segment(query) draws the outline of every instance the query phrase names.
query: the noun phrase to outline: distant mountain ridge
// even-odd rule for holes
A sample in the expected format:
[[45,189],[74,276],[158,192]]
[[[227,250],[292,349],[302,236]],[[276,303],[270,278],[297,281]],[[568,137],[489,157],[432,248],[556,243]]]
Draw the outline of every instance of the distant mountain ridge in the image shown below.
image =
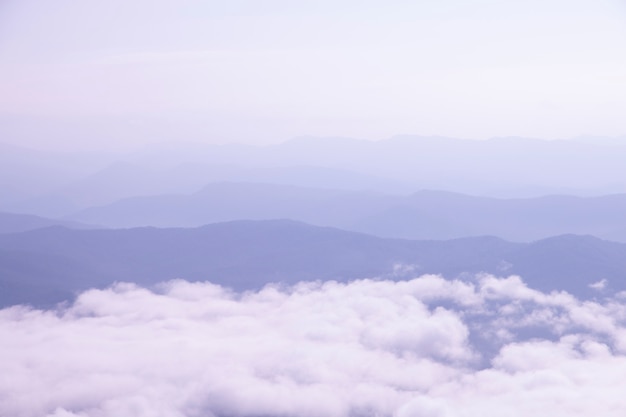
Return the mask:
[[491,235],[513,241],[531,241],[568,233],[593,235],[608,240],[626,242],[626,193],[596,197],[578,197],[559,195],[522,199],[506,199],[471,196],[441,191],[421,191],[408,196],[389,195],[378,193],[325,189],[258,183],[223,183],[211,183],[196,193],[184,195],[165,195],[125,199],[110,205],[86,209],[67,218],[71,220],[114,227],[195,227],[209,223],[237,220],[262,220],[285,218],[323,226],[327,226],[384,237],[414,239],[449,239],[482,235]]
[[60,226],[13,234],[0,235],[0,306],[18,303],[48,305],[71,298],[78,291],[93,287],[104,287],[116,281],[127,281],[145,285],[178,278],[189,280],[210,281],[241,290],[258,288],[270,282],[292,283],[303,280],[348,280],[366,277],[400,279],[430,273],[440,273],[449,278],[485,272],[500,275],[520,274],[533,287],[545,290],[567,290],[581,297],[602,296],[601,290],[589,288],[591,284],[607,280],[606,288],[615,291],[626,289],[626,244],[605,241],[589,236],[565,235],[527,244],[507,242],[493,237],[479,237],[441,241],[414,241],[398,239],[383,239],[363,234],[313,226],[288,220],[240,221],[213,224],[191,229],[166,229],[148,228],[109,230],[71,230]]
[[117,162],[87,177],[42,196],[23,200],[21,204],[14,204],[14,211],[24,210],[30,212],[44,212],[51,209],[53,216],[66,215],[89,207],[109,204],[124,198],[143,197],[162,194],[194,193],[210,183],[223,181],[234,182],[261,182],[278,185],[287,185],[320,188],[331,188],[341,190],[386,190],[390,193],[409,193],[414,189],[410,184],[338,169],[324,168],[309,166],[291,166],[248,168],[231,165],[207,165],[196,163],[183,164],[164,169],[152,168],[126,162]]
[[423,189],[437,189],[475,195],[498,197],[533,197],[546,194],[597,195],[626,192],[626,139],[588,138],[552,141],[513,137],[484,140],[467,140],[443,137],[397,136],[384,140],[372,141],[344,138],[297,138],[277,145],[257,146],[236,144],[216,145],[194,143],[154,144],[137,151],[117,154],[98,152],[65,153],[40,151],[8,145],[0,145],[0,210],[36,214],[51,217],[60,216],[95,205],[107,204],[122,198],[177,192],[190,192],[204,184],[221,181],[242,182],[252,181],[322,188],[400,193]]
[[82,229],[96,227],[77,222],[46,218],[38,216],[24,214],[0,212],[0,234],[5,233],[15,233],[53,226],[63,226],[69,228]]
[[185,157],[204,163],[228,163],[243,166],[258,166],[301,165],[343,169],[362,174],[368,174],[414,184],[415,189],[426,188],[450,190],[468,194],[495,195],[507,197],[522,196],[517,192],[531,192],[530,196],[538,195],[533,189],[552,194],[565,192],[577,194],[585,189],[598,193],[626,192],[626,168],[623,163],[626,158],[626,141],[612,141],[610,146],[589,141],[563,140],[544,140],[516,137],[504,137],[485,140],[469,140],[436,136],[398,135],[385,140],[371,141],[337,137],[299,137],[280,144],[258,147],[246,145],[194,146],[192,153],[179,148],[174,151],[168,147],[148,149],[133,156],[132,160],[140,162],[159,161],[164,165],[173,159]]

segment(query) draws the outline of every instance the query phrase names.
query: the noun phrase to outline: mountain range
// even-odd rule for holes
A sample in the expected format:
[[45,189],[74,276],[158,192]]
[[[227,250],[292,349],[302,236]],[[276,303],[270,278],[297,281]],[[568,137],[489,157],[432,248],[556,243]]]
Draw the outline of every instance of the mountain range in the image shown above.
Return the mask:
[[18,303],[48,306],[71,298],[79,291],[95,287],[104,287],[118,281],[132,282],[149,286],[159,282],[178,278],[193,281],[211,281],[240,291],[258,288],[268,283],[293,283],[304,280],[331,280],[346,281],[359,278],[400,279],[431,273],[442,274],[448,278],[472,279],[476,273],[491,273],[502,276],[519,273],[532,287],[543,290],[565,290],[584,298],[602,296],[602,291],[626,291],[626,244],[610,242],[589,236],[565,235],[529,243],[513,243],[489,236],[441,241],[416,241],[400,239],[387,239],[325,227],[318,227],[288,220],[240,221],[212,224],[197,228],[143,228],[108,230],[76,230],[57,226],[18,233],[0,235],[0,305],[5,306]]
[[276,145],[206,145],[182,142],[155,144],[130,152],[53,152],[0,144],[0,305],[19,303],[50,305],[71,298],[76,292],[121,281],[150,285],[169,279],[210,280],[242,291],[273,282],[291,283],[302,280],[348,280],[366,277],[395,279],[431,272],[470,280],[476,273],[519,274],[537,289],[568,290],[582,297],[599,297],[624,288],[626,224],[626,142],[622,139],[583,138],[551,141],[510,137],[478,141],[439,137],[399,136],[375,142],[346,138],[299,138]]
[[436,189],[468,194],[507,198],[534,197],[550,194],[563,194],[587,196],[626,192],[626,147],[624,140],[578,139],[550,141],[526,138],[496,138],[488,140],[468,140],[440,137],[399,136],[376,142],[345,138],[298,138],[280,144],[263,146],[241,145],[211,145],[191,143],[170,143],[154,144],[132,152],[52,152],[0,144],[0,210],[26,213],[52,217],[63,216],[96,205],[110,204],[119,199],[135,196],[160,195],[174,192],[189,193],[211,182],[260,182],[309,187],[405,194],[423,189]]
[[567,233],[592,235],[609,240],[626,242],[626,193],[594,197],[580,197],[557,195],[519,199],[480,197],[440,191],[421,191],[405,196],[385,194],[368,191],[350,191],[255,183],[211,183],[195,193],[137,197],[121,200],[113,204],[86,209],[65,218],[69,220],[112,227],[196,227],[210,223],[237,220],[265,220],[283,218],[301,221],[320,226],[328,226],[390,238],[423,239],[449,239],[485,235],[490,235],[513,241],[527,242]]
[[0,212],[0,234],[5,233],[16,233],[31,230],[54,226],[63,226],[69,228],[83,229],[95,227],[77,222],[60,220],[25,214],[11,213]]

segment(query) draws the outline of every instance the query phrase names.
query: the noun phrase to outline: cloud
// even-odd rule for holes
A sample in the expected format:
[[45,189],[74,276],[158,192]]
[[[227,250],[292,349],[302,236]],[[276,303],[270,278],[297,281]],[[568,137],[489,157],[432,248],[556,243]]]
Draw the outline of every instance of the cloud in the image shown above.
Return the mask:
[[602,280],[595,282],[589,285],[589,287],[595,290],[601,291],[605,289],[607,286],[608,281],[606,279],[602,279]]
[[151,291],[131,284],[118,284],[108,289],[83,292],[73,304],[46,311],[17,306],[0,310],[0,414],[18,417],[201,416],[428,416],[447,417],[489,415],[536,416],[621,415],[626,403],[619,391],[626,368],[625,304],[619,296],[601,301],[581,301],[564,292],[544,293],[528,288],[519,277],[498,278],[487,274],[468,281],[452,281],[429,275],[406,281],[305,282],[291,287],[268,286],[257,292],[235,293],[211,283],[168,282]]

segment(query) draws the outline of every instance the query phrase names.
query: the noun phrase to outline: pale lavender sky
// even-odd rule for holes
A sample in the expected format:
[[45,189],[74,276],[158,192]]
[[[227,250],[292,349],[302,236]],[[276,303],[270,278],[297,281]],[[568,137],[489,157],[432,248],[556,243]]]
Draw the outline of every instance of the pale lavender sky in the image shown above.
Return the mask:
[[556,138],[588,134],[615,136],[626,134],[626,2],[622,0],[439,1],[246,1],[147,0],[87,2],[79,0],[7,0],[0,5],[0,121],[4,127],[0,141],[47,147],[107,148],[175,138],[220,143],[226,142],[271,143],[302,135],[331,135],[378,139],[398,134],[444,135],[473,138],[510,135]]

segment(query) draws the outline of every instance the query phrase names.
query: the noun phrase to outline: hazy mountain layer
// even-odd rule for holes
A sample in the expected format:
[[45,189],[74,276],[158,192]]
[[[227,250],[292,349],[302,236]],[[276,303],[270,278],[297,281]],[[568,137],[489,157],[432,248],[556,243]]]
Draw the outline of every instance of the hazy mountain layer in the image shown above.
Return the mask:
[[338,169],[304,166],[266,167],[253,168],[230,165],[214,165],[195,163],[189,163],[167,168],[144,167],[138,164],[117,162],[100,171],[44,195],[26,199],[8,206],[14,211],[20,211],[56,217],[94,206],[109,204],[121,199],[134,197],[176,193],[192,193],[212,182],[225,181],[253,182],[346,190],[383,190],[387,193],[397,193],[406,194],[415,191],[414,185]]
[[144,226],[167,227],[194,227],[209,223],[244,219],[259,220],[283,218],[297,220],[321,226],[329,226],[386,237],[414,239],[448,239],[481,235],[491,235],[514,241],[530,241],[566,233],[587,234],[610,240],[626,242],[626,194],[595,197],[549,196],[527,199],[501,199],[470,196],[446,192],[422,191],[405,197],[368,192],[356,192],[254,183],[214,183],[193,194],[183,195],[165,195],[125,199],[107,206],[90,208],[68,218],[73,220],[112,227],[133,227]]
[[92,227],[78,222],[66,221],[55,219],[51,219],[38,216],[22,214],[0,212],[0,233],[14,233],[52,226],[65,226],[63,227],[82,229]]
[[[193,229],[167,229],[145,228],[121,230],[74,230],[56,227],[0,236],[1,304],[24,303],[49,304],[70,298],[76,291],[108,285],[116,281],[129,281],[144,285],[177,278],[214,282],[240,290],[258,288],[269,282],[293,283],[303,280],[348,280],[367,277],[405,278],[428,273],[440,273],[449,278],[465,273],[488,272],[500,275],[519,274],[533,287],[545,290],[567,290],[577,295],[586,297],[601,294],[601,289],[620,290],[626,288],[626,245],[604,241],[592,237],[567,235],[528,244],[512,243],[489,237],[481,237],[444,241],[415,241],[381,238],[329,228],[322,228],[290,221],[241,221],[208,225]],[[588,285],[605,281],[592,289]]]
[[169,166],[173,161],[184,160],[205,163],[233,164],[241,166],[268,166],[301,165],[343,169],[414,184],[417,189],[426,188],[450,190],[465,193],[504,196],[533,196],[550,193],[601,193],[626,191],[626,167],[623,163],[626,158],[626,146],[624,142],[560,140],[550,141],[516,137],[498,138],[480,141],[440,137],[399,136],[375,142],[346,138],[326,138],[302,137],[277,145],[261,147],[238,145],[209,146],[201,145],[151,147],[128,158],[136,163]]
[[477,195],[505,197],[532,197],[548,194],[593,195],[626,192],[626,146],[622,140],[571,140],[549,141],[524,138],[500,138],[482,141],[437,137],[402,136],[376,142],[342,138],[300,138],[272,146],[187,144],[183,143],[152,145],[140,151],[116,154],[108,153],[50,152],[0,144],[0,209],[49,216],[60,216],[94,205],[107,204],[119,199],[133,196],[179,192],[190,192],[209,182],[222,181],[255,181],[302,186],[399,193],[407,193],[422,189],[438,189]]

